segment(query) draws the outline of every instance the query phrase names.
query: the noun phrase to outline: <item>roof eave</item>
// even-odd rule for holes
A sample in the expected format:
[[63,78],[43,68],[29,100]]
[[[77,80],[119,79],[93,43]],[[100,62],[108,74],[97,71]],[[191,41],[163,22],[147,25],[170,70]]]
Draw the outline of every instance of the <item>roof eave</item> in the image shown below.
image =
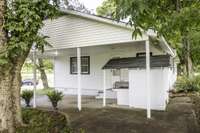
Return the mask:
[[100,22],[106,23],[109,24],[123,28],[125,28],[129,30],[133,30],[133,27],[130,26],[126,23],[122,22],[109,19],[103,18],[99,16],[94,16],[96,15],[83,13],[77,11],[65,9],[61,9],[61,12],[68,14],[74,15],[80,17],[88,19],[93,20]]
[[173,49],[171,46],[170,48],[170,46],[167,42],[163,36],[162,35],[161,40],[165,45],[169,51],[169,53],[173,58],[176,57],[176,53]]
[[176,58],[176,53],[173,49],[171,46],[170,48],[170,46],[167,42],[163,36],[159,37],[158,36],[157,32],[156,32],[152,30],[148,30],[147,33],[147,34],[149,37],[158,38],[160,42],[160,45],[163,45],[164,43],[164,47],[162,47],[163,49],[164,50],[174,58],[175,56]]

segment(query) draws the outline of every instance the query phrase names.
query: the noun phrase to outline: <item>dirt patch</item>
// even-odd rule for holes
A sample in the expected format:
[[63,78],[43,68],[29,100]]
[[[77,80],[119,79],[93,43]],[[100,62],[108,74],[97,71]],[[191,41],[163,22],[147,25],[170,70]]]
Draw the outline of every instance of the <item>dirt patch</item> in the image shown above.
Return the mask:
[[88,133],[200,133],[197,125],[195,116],[193,108],[194,108],[191,99],[186,96],[184,97],[177,97],[171,98],[170,103],[169,103],[166,111],[152,111],[152,119],[146,119],[146,110],[132,109],[109,108],[93,109],[89,108],[85,108],[80,112],[73,108],[63,109],[62,111],[66,112],[69,116],[70,121],[71,125],[74,129],[78,129],[82,128]]

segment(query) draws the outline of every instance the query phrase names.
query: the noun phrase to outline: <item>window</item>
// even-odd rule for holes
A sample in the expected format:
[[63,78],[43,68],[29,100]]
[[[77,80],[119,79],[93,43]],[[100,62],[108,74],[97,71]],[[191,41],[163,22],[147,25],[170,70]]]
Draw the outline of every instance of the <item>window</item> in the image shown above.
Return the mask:
[[[81,74],[90,74],[90,57],[88,56],[82,56],[81,59]],[[70,73],[73,74],[77,74],[77,57],[71,57],[70,60]]]

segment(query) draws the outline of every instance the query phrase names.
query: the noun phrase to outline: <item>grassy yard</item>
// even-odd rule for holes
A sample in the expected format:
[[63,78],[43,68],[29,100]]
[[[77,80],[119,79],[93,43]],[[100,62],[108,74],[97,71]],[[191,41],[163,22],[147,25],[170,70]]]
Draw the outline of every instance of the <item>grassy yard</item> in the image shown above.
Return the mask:
[[54,89],[52,88],[48,88],[46,89],[38,89],[36,90],[36,94],[41,95],[45,95],[50,91]]

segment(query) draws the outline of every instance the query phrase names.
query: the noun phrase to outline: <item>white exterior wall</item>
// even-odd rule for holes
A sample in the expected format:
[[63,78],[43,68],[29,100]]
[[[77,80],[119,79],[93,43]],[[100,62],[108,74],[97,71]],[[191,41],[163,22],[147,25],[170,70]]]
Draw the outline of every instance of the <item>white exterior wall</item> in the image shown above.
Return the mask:
[[[47,40],[53,47],[49,48],[50,49],[60,49],[65,48],[80,47],[87,46],[102,45],[119,43],[128,42],[132,42],[136,39],[132,38],[132,30],[124,27],[124,28],[117,26],[101,22],[96,21],[89,19],[77,16],[69,15],[65,15],[67,16],[60,17],[56,19],[52,20],[48,20],[44,21],[45,25],[41,30],[41,33],[49,37]],[[135,40],[141,41],[142,40],[144,40],[144,38],[139,37]]]
[[[137,43],[133,44],[111,45],[107,46],[92,47],[88,47],[82,48],[81,49],[82,56],[90,56],[90,74],[88,75],[82,75],[82,83],[83,93],[91,94],[94,95],[96,94],[98,90],[102,90],[103,88],[103,72],[102,68],[106,63],[108,61],[112,58],[115,57],[135,57],[137,52],[144,52],[144,42]],[[70,87],[73,91],[74,92],[67,92],[70,93],[76,93],[77,83],[77,75],[70,74],[70,57],[75,57],[76,55],[76,49],[65,49],[67,50],[58,51],[59,55],[55,58],[54,62],[55,78],[54,84],[56,89],[62,89],[65,91],[69,91]],[[106,70],[106,78],[107,88],[112,88],[112,81],[111,70]],[[157,54],[162,54],[160,51],[152,47],[151,46],[151,50],[155,56]],[[127,73],[127,77],[125,77],[126,73],[123,77],[124,79],[128,79],[128,75]]]
[[170,73],[169,71],[170,75],[170,90],[174,89],[174,85],[177,79],[177,65],[175,65],[175,67],[170,69]]
[[[150,75],[150,79],[151,97],[151,109],[160,110],[164,110],[166,106],[166,102],[168,101],[169,80],[169,68],[153,68],[155,69],[151,69]],[[146,81],[146,70],[144,69],[130,69],[129,72],[129,101],[130,107],[141,108],[142,108],[146,109],[147,105],[147,98]]]

